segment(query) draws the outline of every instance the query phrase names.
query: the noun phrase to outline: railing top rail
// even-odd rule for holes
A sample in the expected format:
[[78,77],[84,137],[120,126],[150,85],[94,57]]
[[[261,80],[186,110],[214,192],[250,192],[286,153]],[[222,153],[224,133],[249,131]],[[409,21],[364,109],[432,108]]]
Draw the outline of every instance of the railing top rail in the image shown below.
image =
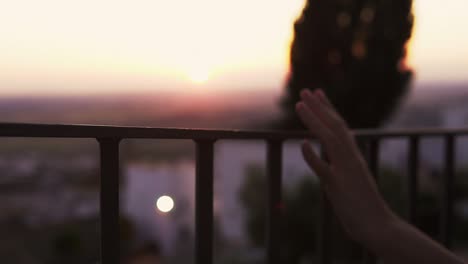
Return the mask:
[[[174,128],[141,127],[127,126],[88,125],[78,124],[43,124],[21,123],[0,123],[0,137],[38,137],[61,138],[120,138],[183,139],[206,140],[229,139],[252,139],[275,140],[302,139],[311,135],[306,131],[277,131],[259,130],[255,131],[241,130],[222,130],[200,129]],[[358,137],[377,138],[407,137],[424,135],[425,137],[429,136],[468,135],[468,128],[454,129],[426,128],[421,128],[417,129],[379,130],[355,130],[354,132]]]

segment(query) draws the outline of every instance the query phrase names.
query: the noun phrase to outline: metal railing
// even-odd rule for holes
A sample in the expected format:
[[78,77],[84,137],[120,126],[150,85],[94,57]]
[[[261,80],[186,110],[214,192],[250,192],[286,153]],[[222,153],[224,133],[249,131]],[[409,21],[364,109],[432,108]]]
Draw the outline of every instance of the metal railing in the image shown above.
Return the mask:
[[[267,142],[268,203],[267,210],[267,245],[266,264],[281,264],[280,250],[281,230],[280,225],[282,214],[281,198],[282,172],[282,145],[285,140],[311,137],[306,131],[291,132],[269,131],[259,131],[180,129],[164,128],[79,125],[59,125],[0,123],[0,137],[65,138],[97,138],[100,148],[101,181],[100,192],[101,264],[114,264],[119,262],[119,142],[123,139],[191,139],[196,143],[195,230],[195,264],[213,264],[213,178],[214,146],[216,140],[226,139],[249,140],[262,140]],[[404,138],[408,140],[409,147],[408,164],[408,195],[409,205],[408,218],[410,223],[415,223],[417,209],[418,185],[419,143],[422,137],[442,137],[445,142],[445,174],[441,191],[440,238],[441,243],[450,248],[452,239],[453,201],[453,194],[455,166],[455,145],[457,136],[468,135],[468,129],[412,129],[391,131],[377,130],[360,130],[354,132],[361,145],[373,174],[378,178],[379,156],[379,144],[381,140],[391,138]],[[332,254],[331,223],[332,211],[322,193],[320,226],[318,231],[318,254],[320,263],[327,264],[332,262]],[[364,263],[375,263],[376,259],[367,253]]]

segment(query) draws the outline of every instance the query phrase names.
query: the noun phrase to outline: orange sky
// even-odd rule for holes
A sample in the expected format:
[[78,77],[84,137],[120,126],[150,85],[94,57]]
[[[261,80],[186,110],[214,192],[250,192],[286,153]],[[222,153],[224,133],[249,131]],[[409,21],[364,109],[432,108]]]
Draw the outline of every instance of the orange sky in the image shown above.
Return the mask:
[[[170,0],[88,0],[74,1],[52,0],[16,0],[0,2],[0,95],[28,94],[61,94],[118,92],[131,90],[155,92],[181,88],[206,91],[224,89],[260,88],[277,90],[282,87],[288,66],[287,57],[293,22],[302,8],[304,0],[239,0],[235,1],[219,0]],[[465,13],[468,8],[468,0],[415,0],[416,25],[410,55],[410,63],[417,72],[417,82],[445,81],[468,81],[468,76],[465,72],[468,67],[468,22]]]

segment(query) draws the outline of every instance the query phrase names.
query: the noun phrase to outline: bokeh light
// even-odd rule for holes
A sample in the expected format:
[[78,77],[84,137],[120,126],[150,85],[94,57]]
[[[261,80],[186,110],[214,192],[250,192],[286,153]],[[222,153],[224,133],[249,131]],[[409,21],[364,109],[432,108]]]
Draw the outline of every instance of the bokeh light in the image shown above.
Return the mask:
[[167,213],[171,211],[174,207],[174,203],[173,199],[169,196],[168,196],[165,195],[158,198],[156,203],[156,207],[160,212]]

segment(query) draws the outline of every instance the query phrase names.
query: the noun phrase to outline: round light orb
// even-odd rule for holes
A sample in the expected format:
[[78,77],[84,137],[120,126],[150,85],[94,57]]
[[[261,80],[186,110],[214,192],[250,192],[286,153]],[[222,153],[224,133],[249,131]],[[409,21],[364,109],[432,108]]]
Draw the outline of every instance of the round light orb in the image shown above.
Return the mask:
[[173,199],[169,196],[164,195],[164,196],[159,197],[156,202],[156,206],[159,211],[165,213],[167,213],[171,211],[174,207],[174,203]]

